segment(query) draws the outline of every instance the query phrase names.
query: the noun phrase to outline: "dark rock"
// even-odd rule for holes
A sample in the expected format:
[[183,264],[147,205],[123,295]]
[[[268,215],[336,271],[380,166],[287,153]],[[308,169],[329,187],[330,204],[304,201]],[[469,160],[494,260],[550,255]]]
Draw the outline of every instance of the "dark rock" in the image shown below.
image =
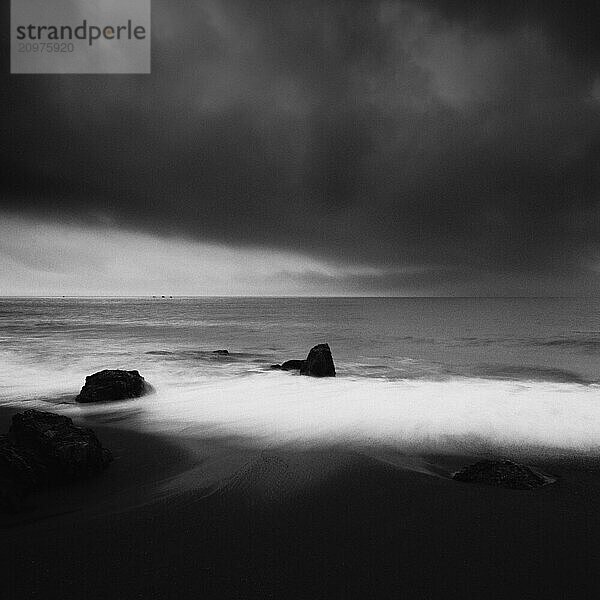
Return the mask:
[[224,350],[215,350],[214,349],[213,354],[225,356],[225,355],[229,355],[229,352],[230,351],[222,349]]
[[13,417],[9,433],[18,452],[30,466],[35,474],[36,483],[46,482],[51,483],[74,480],[88,477],[105,469],[112,460],[111,453],[103,447],[92,430],[74,426],[71,419],[65,416],[34,410],[27,410]]
[[0,509],[11,511],[16,511],[27,508],[27,495],[32,491],[41,487],[89,477],[105,469],[112,460],[110,452],[103,448],[93,431],[74,426],[70,418],[55,414],[33,410],[14,415],[8,436],[0,436]]
[[304,360],[290,360],[285,362],[282,364],[275,364],[270,366],[270,370],[279,370],[290,371],[301,370],[305,362]]
[[332,377],[336,375],[335,368],[329,345],[327,343],[323,344],[320,344],[312,348],[309,353],[307,359],[303,363],[300,370],[300,375],[307,375],[317,377]]
[[287,371],[301,370],[303,368],[305,361],[303,360],[289,360],[282,363],[281,368],[282,370]]
[[116,370],[103,370],[87,377],[84,385],[76,399],[77,402],[84,403],[110,401],[115,401],[139,397],[149,392],[151,388],[137,370],[132,371]]
[[538,474],[528,467],[508,460],[483,460],[472,465],[466,466],[460,471],[454,474],[453,479],[463,482],[476,483],[499,487],[514,489],[533,489],[541,487],[552,481]]

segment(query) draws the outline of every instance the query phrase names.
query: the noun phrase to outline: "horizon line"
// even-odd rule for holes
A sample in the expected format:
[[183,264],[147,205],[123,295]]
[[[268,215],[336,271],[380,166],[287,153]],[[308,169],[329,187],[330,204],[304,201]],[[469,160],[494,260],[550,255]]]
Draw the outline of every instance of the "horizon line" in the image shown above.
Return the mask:
[[0,295],[0,299],[135,299],[140,298],[159,299],[208,298],[262,298],[283,299],[312,298],[334,299],[349,298],[374,299],[380,298],[385,299],[432,299],[436,298],[443,299],[591,299],[597,297],[593,295],[575,295],[571,296],[555,295],[449,295],[244,295],[240,294],[232,295],[220,295],[216,294],[196,295],[174,294],[112,295]]

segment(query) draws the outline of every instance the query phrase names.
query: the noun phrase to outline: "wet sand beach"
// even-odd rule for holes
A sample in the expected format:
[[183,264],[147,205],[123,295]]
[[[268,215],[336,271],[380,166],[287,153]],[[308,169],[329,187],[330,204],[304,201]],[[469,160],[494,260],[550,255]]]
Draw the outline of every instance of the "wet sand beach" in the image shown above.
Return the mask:
[[[36,495],[37,509],[3,518],[2,579],[12,599],[39,598],[391,598],[592,598],[600,588],[598,569],[600,543],[599,468],[594,459],[540,461],[537,466],[557,477],[556,483],[533,491],[510,490],[460,483],[450,479],[451,473],[477,456],[422,456],[370,451],[344,445],[301,447],[285,445],[262,448],[240,439],[196,438],[182,442],[103,424],[106,414],[91,425],[106,447],[111,448],[116,460],[105,473],[93,480]],[[11,409],[2,409],[2,427],[6,429]]]

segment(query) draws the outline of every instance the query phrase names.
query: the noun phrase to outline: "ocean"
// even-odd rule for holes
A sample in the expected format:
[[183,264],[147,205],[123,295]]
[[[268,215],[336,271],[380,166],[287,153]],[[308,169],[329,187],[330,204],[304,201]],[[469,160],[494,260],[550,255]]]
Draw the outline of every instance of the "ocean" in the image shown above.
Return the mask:
[[[530,298],[143,298],[0,298],[0,403],[20,408],[31,407],[64,412],[75,418],[99,412],[120,426],[179,435],[224,435],[278,443],[351,442],[439,452],[500,451],[511,455],[535,452],[596,454],[600,447],[600,302],[594,299]],[[140,399],[95,406],[78,406],[73,401],[88,374],[107,368],[136,369],[154,386],[155,393]],[[331,380],[309,378],[269,369],[272,364],[306,356],[313,344],[329,342],[339,376]],[[213,353],[223,348],[230,352],[225,356]]]

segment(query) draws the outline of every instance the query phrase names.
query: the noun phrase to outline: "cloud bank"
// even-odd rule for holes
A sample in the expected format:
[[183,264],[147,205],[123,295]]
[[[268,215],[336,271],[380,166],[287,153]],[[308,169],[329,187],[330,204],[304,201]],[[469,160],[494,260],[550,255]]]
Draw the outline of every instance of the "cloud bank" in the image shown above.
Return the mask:
[[[29,221],[76,226],[83,231],[101,227],[184,244],[213,244],[248,252],[283,253],[334,267],[334,273],[302,268],[277,288],[284,292],[484,295],[597,293],[600,228],[600,60],[599,9],[596,3],[443,1],[361,2],[208,0],[170,4],[161,0],[153,3],[153,73],[149,76],[1,76],[2,165],[5,176],[0,186],[0,211]],[[164,255],[180,260],[165,242]],[[284,270],[274,270],[269,276],[276,281]],[[126,281],[115,286],[128,294]]]

